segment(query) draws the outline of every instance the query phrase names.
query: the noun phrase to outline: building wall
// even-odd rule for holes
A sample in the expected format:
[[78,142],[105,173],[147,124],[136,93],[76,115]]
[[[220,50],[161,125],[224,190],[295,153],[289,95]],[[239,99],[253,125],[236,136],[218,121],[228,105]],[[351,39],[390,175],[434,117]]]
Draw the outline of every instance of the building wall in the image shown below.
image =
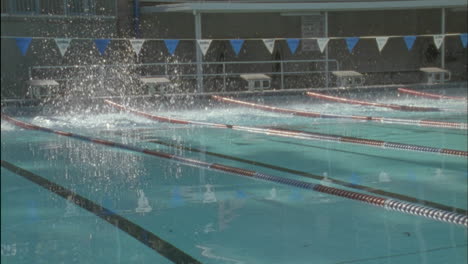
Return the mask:
[[[273,54],[269,53],[260,39],[265,38],[292,38],[301,37],[301,16],[283,16],[277,13],[250,13],[246,14],[202,14],[202,38],[227,39],[212,42],[211,46],[203,60],[209,62],[232,61],[303,60],[325,59],[325,55],[318,51],[303,51],[300,45],[295,54],[291,54],[285,40],[277,41]],[[331,40],[328,45],[329,58],[337,60],[341,69],[358,71],[366,74],[366,84],[414,83],[423,81],[418,69],[425,66],[440,66],[441,60],[440,51],[436,50],[431,37],[422,37],[417,39],[412,50],[408,51],[402,38],[390,38],[383,51],[379,53],[374,39],[361,39],[350,55],[344,40]],[[137,58],[130,47],[128,41],[112,41],[104,55],[100,55],[91,40],[74,40],[63,58],[60,54],[53,40],[33,40],[26,56],[21,55],[13,39],[2,38],[1,59],[2,66],[1,83],[3,96],[21,98],[25,96],[27,90],[28,68],[34,65],[56,65],[136,63]],[[133,18],[132,1],[117,0],[118,13],[116,18],[92,17],[65,17],[2,16],[1,30],[3,36],[111,38],[115,37],[130,38],[135,36]],[[429,10],[340,12],[329,12],[329,37],[437,34],[441,31],[441,9]],[[174,56],[168,53],[162,41],[146,41],[139,56],[139,62],[145,63],[162,62],[196,62],[195,26],[193,13],[155,13],[142,15],[140,21],[141,38],[162,38],[181,39]],[[445,38],[446,68],[452,72],[454,80],[467,80],[467,49],[462,47],[459,36]],[[325,79],[323,74],[316,75],[286,76],[284,82],[287,88],[325,87]],[[446,21],[446,33],[467,32],[467,12],[447,10]],[[279,63],[247,64],[229,66],[228,72],[279,72]],[[235,56],[228,39],[260,38],[255,41],[246,41],[238,56]],[[323,64],[286,65],[284,70],[323,70]],[[206,91],[217,91],[221,87],[222,78],[206,78]],[[229,89],[243,89],[244,84],[237,78],[227,78]],[[168,73],[175,76],[181,72],[195,73],[195,67],[184,66],[177,69],[173,68]],[[186,86],[180,91],[194,91],[195,84],[193,80],[184,79],[179,83]],[[220,64],[204,68],[204,73],[222,73]],[[279,75],[273,75],[273,87],[280,87]],[[124,69],[114,78],[121,79],[126,74]],[[94,74],[89,74],[88,79],[96,78]]]

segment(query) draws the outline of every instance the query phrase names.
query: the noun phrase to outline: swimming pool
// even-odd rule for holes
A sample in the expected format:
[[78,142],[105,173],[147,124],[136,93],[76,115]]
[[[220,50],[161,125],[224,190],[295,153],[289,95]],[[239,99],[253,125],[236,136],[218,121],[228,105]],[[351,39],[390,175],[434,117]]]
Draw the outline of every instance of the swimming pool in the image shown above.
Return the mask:
[[[2,235],[2,260],[11,263],[236,263],[467,263],[467,227],[384,208],[344,197],[296,187],[292,184],[279,183],[188,165],[180,160],[159,158],[142,153],[40,131],[23,129],[2,120]],[[216,163],[288,179],[401,201],[415,200],[411,203],[467,214],[467,158],[430,152],[386,148],[317,139],[313,140],[229,129],[160,122],[103,105],[59,114],[39,114],[32,116],[13,116],[17,119],[40,126],[145,149],[167,153],[211,164]],[[128,106],[150,114],[179,119],[271,129],[283,129],[456,150],[467,151],[467,131],[462,129],[437,128],[334,118],[309,118],[275,113],[217,102],[213,100],[200,106],[164,107],[154,103],[129,101]],[[363,94],[343,92],[341,96],[383,103],[444,108],[438,112],[406,112],[368,106],[345,105],[310,98],[304,95],[249,97],[241,100],[302,111],[466,123],[466,101],[436,100],[391,92],[375,92]],[[466,88],[444,90],[448,94],[466,96]]]

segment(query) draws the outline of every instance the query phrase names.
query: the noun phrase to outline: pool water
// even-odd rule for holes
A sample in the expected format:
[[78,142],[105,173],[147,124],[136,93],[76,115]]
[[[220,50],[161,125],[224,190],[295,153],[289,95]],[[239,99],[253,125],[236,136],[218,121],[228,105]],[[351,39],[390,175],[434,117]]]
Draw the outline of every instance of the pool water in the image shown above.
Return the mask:
[[[24,169],[106,209],[98,214],[80,206],[50,190],[50,184],[41,186],[2,166],[1,173],[1,232],[2,262],[9,263],[172,263],[170,255],[186,255],[205,263],[467,263],[467,227],[384,209],[357,201],[282,184],[259,180],[186,165],[173,161],[53,134],[19,128],[2,120],[1,141],[2,160]],[[15,116],[19,120],[50,128],[164,152],[194,159],[257,171],[262,173],[366,193],[347,186],[338,185],[326,179],[334,179],[441,204],[454,209],[467,210],[467,158],[430,153],[388,149],[327,141],[296,139],[224,129],[156,122],[133,114],[104,107],[100,113],[84,110],[51,115]],[[180,110],[161,108],[150,103],[129,105],[134,108],[153,114],[188,120],[259,127],[273,127],[467,151],[467,130],[462,130],[375,123],[352,120],[296,117],[212,102],[202,107]],[[443,112],[404,112],[387,109],[330,103],[301,96],[266,97],[244,98],[249,101],[293,109],[338,114],[382,116],[421,120],[425,119],[467,123],[466,103],[377,93],[367,97],[348,94],[344,96],[379,102],[445,108]],[[172,252],[169,246],[159,252],[145,245],[154,235],[178,250]],[[112,224],[104,219],[118,215],[130,221],[126,232],[121,228],[123,222]],[[451,93],[466,96],[466,89],[450,89]],[[303,175],[315,175],[325,179],[317,180]]]

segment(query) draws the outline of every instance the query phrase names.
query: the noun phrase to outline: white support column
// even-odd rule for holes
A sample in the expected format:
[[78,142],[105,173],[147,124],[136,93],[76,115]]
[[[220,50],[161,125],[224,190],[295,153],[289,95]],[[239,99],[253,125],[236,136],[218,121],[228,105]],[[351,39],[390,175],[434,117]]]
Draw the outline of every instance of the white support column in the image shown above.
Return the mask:
[[[196,52],[197,73],[197,91],[198,93],[202,93],[204,92],[203,81],[203,66],[202,68],[203,57],[200,49],[198,45],[197,41],[194,43]],[[201,13],[197,12],[194,12],[195,20],[195,36],[196,40],[202,39],[201,17]]]
[[[328,50],[328,44],[325,48],[325,58],[326,62],[325,63],[326,78],[325,80],[327,89],[329,86],[329,65],[328,61],[329,57]],[[324,37],[328,37],[329,33],[328,32],[328,11],[325,11],[325,15],[324,20],[325,20],[324,27]]]
[[[445,26],[446,22],[446,14],[445,8],[442,8],[441,11],[441,34],[445,34],[446,32]],[[440,47],[441,53],[441,68],[444,69],[445,69],[445,36]]]

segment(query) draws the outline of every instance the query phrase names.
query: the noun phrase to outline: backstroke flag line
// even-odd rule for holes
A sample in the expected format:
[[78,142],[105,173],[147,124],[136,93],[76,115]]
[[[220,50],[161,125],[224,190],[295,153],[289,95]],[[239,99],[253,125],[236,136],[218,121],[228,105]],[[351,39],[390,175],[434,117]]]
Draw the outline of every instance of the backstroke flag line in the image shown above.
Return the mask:
[[299,41],[301,40],[293,38],[288,38],[290,39],[286,39],[288,46],[292,54],[296,54],[295,53],[299,44]]
[[22,56],[25,56],[29,47],[30,43],[31,43],[32,39],[31,37],[19,37],[15,39],[17,45],[21,52]]
[[103,55],[107,47],[110,42],[110,39],[95,39],[94,41],[96,46],[99,51],[101,55]]
[[139,56],[141,49],[145,41],[144,39],[130,39],[130,43],[133,49],[137,56]]
[[444,35],[434,35],[433,37],[434,43],[437,49],[439,49],[440,48],[442,44],[444,39]]
[[466,33],[462,34],[460,34],[460,39],[462,43],[462,45],[465,49],[467,47],[468,39],[468,34]]
[[317,38],[317,43],[321,52],[322,54],[329,41],[329,38]]
[[271,55],[273,52],[275,43],[275,39],[263,39],[263,42],[270,53]]
[[390,37],[376,37],[376,40],[379,52],[381,52],[384,47],[386,44],[389,38]]
[[207,51],[209,48],[212,41],[211,39],[199,39],[201,40],[197,40],[198,45],[204,56],[206,55]]
[[234,51],[236,56],[238,55],[241,49],[244,42],[244,40],[240,39],[231,39],[230,42],[232,47]]
[[416,36],[405,36],[403,37],[408,50],[409,51],[411,50],[413,46],[416,39]]
[[55,41],[58,48],[62,57],[64,56],[71,42],[71,39],[69,38],[56,38]]
[[349,37],[347,38],[346,39],[346,43],[349,51],[351,54],[353,50],[359,40],[359,37]]
[[180,40],[172,39],[165,39],[164,42],[168,51],[171,55],[174,55],[174,53],[178,45],[179,41]]

